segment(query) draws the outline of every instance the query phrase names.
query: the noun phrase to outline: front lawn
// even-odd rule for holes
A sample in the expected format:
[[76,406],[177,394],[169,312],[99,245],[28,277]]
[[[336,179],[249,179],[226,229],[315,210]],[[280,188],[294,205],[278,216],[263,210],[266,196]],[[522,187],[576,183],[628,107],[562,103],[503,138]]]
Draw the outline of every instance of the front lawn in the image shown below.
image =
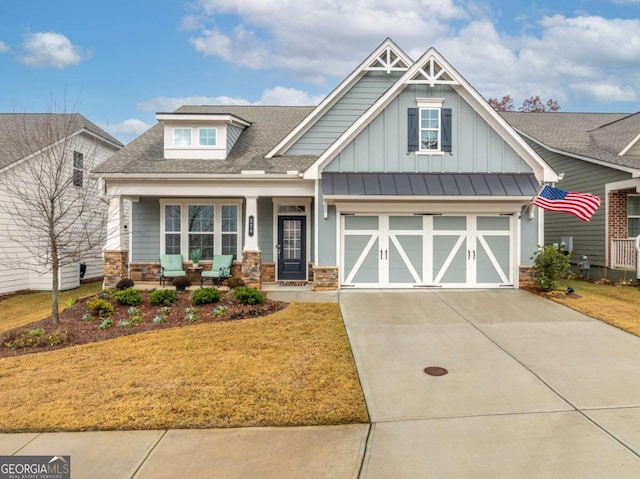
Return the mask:
[[593,283],[579,280],[563,280],[560,288],[564,290],[570,286],[579,297],[573,297],[565,295],[550,295],[552,300],[567,306],[573,309],[617,327],[637,336],[640,336],[640,288],[629,286],[617,286]]
[[0,359],[0,409],[6,412],[0,418],[0,430],[5,432],[238,427],[363,423],[369,420],[343,323],[336,304],[291,303],[286,309],[265,317],[153,331],[49,352]]

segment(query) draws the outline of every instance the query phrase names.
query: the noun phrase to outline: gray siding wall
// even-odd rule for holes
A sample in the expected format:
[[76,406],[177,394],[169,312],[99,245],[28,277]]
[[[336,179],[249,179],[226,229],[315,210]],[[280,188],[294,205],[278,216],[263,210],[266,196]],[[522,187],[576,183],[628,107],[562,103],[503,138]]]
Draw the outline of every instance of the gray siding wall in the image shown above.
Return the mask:
[[273,248],[274,250],[273,239],[274,230],[273,207],[273,201],[271,197],[260,197],[258,200],[257,210],[258,208],[258,244],[262,254],[262,261],[274,261]]
[[396,71],[389,74],[381,72],[368,72],[349,91],[292,146],[286,151],[284,155],[320,155],[398,79],[401,73]]
[[322,194],[322,180],[320,180],[319,191],[319,197],[315,203],[315,207],[317,210],[318,226],[318,244],[316,245],[318,253],[318,265],[323,266],[334,266],[338,263],[337,259],[336,242],[338,235],[336,224],[336,209],[334,205],[328,205],[328,216],[326,220],[324,217],[324,210]]
[[[440,173],[524,173],[533,171],[498,134],[448,85],[437,85],[433,88],[425,85],[410,85],[377,117],[326,167],[324,171],[345,172],[401,172]],[[443,108],[452,108],[452,152],[434,155],[407,153],[407,108],[416,107],[416,98],[444,98]]]
[[605,219],[605,183],[619,181],[631,178],[631,174],[551,152],[537,144],[531,143],[532,147],[559,173],[564,173],[564,179],[558,183],[557,187],[565,190],[595,194],[601,198],[601,205],[589,222],[584,222],[569,214],[544,211],[545,230],[544,234],[545,244],[560,243],[561,236],[573,236],[574,251],[572,255],[573,261],[579,261],[583,255],[587,255],[593,265],[606,265],[605,248],[607,233]]
[[243,129],[234,125],[227,125],[227,154],[230,152],[243,130]]
[[520,256],[519,265],[532,265],[533,261],[531,258],[537,250],[538,246],[538,225],[539,223],[537,207],[532,205],[529,207],[534,208],[534,218],[530,220],[529,217],[529,210],[527,209],[523,212],[519,221],[521,226],[520,233]]
[[158,262],[160,251],[160,205],[158,197],[141,197],[139,201],[132,203],[132,235],[131,262]]

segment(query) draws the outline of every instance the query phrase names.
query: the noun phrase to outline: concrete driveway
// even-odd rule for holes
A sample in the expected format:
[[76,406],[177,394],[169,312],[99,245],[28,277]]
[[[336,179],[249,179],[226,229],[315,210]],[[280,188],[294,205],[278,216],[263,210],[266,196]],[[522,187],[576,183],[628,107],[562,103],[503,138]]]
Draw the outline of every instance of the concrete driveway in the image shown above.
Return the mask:
[[[340,303],[372,420],[372,424],[360,478],[570,478],[637,478],[640,470],[640,339],[542,298],[517,290],[418,291],[341,291]],[[446,367],[448,374],[436,377],[423,373],[428,366]]]

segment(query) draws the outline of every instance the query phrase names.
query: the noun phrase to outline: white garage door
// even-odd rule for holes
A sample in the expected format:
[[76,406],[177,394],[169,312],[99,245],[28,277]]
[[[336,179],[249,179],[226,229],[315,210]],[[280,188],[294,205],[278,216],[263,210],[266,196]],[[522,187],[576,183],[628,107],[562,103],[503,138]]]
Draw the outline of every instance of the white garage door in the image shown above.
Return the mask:
[[514,219],[511,215],[345,215],[342,218],[342,253],[341,286],[346,287],[449,287],[453,288],[486,287],[513,287],[514,243],[513,239]]

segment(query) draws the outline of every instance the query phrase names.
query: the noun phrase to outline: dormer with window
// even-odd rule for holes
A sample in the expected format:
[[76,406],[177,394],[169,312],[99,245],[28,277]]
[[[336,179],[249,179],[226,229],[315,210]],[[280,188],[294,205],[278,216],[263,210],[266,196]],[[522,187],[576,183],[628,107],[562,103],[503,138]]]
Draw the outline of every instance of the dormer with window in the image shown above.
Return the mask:
[[220,160],[225,159],[242,132],[250,123],[234,115],[228,114],[188,113],[156,113],[156,119],[164,124],[164,158],[169,159],[205,159]]

